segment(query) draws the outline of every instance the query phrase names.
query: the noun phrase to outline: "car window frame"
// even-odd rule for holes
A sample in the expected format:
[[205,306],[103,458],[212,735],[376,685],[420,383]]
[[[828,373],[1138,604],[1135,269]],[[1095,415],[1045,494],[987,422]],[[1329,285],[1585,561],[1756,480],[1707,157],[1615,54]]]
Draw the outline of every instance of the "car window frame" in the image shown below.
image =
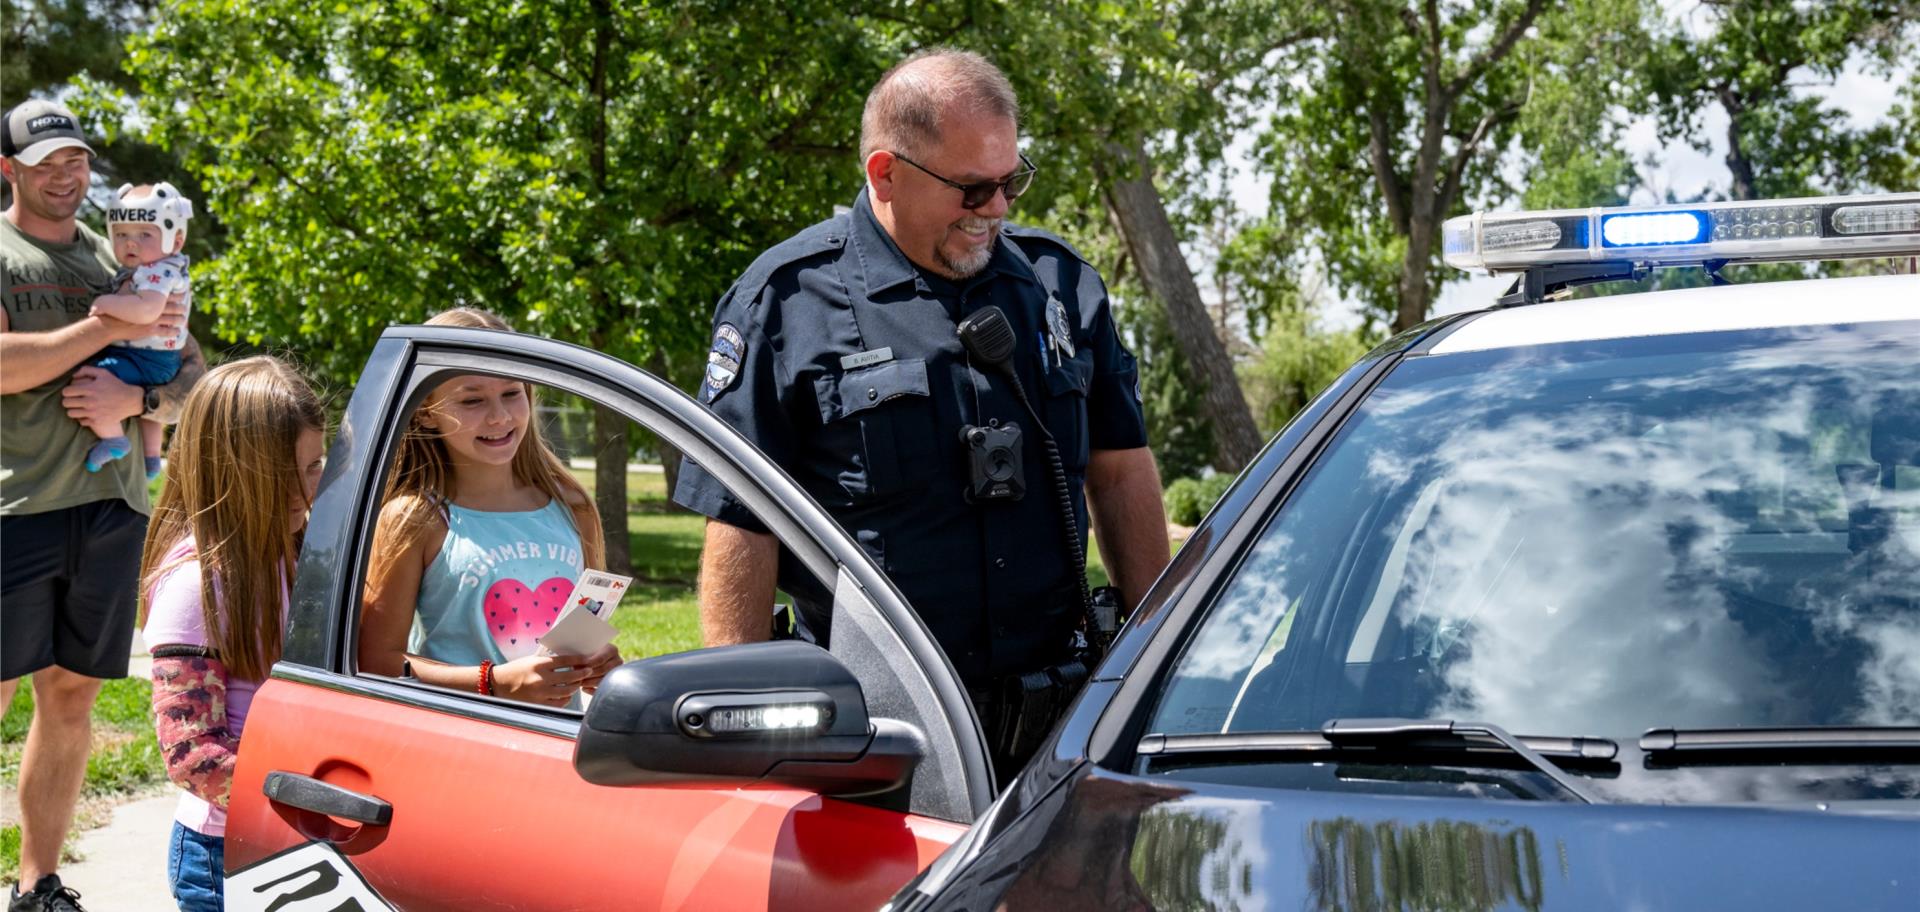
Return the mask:
[[889,712],[920,728],[929,743],[906,810],[968,823],[991,803],[994,787],[983,735],[965,691],[944,653],[898,591],[842,528],[781,469],[730,426],[674,386],[621,360],[568,343],[519,333],[448,327],[393,327],[378,341],[331,446],[296,575],[286,647],[271,676],[563,738],[577,738],[580,714],[463,693],[401,679],[357,674],[358,607],[381,496],[406,417],[435,385],[454,374],[477,373],[509,376],[607,405],[702,465],[759,516],[802,564],[835,589],[835,619],[847,623],[846,646],[836,635],[833,650],[859,677],[873,713]]

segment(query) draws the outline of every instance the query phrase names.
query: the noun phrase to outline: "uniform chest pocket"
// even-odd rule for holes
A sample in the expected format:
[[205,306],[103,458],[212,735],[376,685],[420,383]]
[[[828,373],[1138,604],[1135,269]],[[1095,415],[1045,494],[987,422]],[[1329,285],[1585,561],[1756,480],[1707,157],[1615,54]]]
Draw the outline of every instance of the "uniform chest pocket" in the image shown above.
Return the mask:
[[1045,412],[1050,430],[1056,441],[1067,470],[1074,473],[1083,473],[1089,460],[1089,436],[1087,398],[1094,369],[1092,352],[1083,347],[1071,358],[1065,359],[1056,365],[1049,361],[1045,371],[1048,395]]
[[934,417],[926,362],[919,359],[907,359],[814,378],[825,448],[829,450],[839,484],[853,499],[881,498],[923,486],[927,475],[933,472]]

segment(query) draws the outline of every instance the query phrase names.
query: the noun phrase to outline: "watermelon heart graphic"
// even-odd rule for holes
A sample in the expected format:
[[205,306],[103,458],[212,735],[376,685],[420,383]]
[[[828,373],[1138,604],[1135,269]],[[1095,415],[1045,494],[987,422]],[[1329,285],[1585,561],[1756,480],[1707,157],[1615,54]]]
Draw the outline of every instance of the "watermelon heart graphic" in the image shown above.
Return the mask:
[[545,634],[555,623],[572,588],[570,579],[555,577],[531,587],[513,578],[501,579],[488,588],[483,601],[489,633],[503,656],[508,661],[534,654],[537,647],[537,638]]

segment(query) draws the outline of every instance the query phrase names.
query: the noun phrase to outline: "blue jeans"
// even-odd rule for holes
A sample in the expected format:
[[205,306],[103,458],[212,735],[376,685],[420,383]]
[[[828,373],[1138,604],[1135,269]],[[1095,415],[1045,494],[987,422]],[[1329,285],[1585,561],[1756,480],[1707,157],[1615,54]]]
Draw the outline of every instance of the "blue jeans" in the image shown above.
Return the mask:
[[224,880],[224,838],[201,834],[176,822],[173,827],[169,850],[168,871],[173,896],[181,912],[221,912],[224,908],[223,892]]

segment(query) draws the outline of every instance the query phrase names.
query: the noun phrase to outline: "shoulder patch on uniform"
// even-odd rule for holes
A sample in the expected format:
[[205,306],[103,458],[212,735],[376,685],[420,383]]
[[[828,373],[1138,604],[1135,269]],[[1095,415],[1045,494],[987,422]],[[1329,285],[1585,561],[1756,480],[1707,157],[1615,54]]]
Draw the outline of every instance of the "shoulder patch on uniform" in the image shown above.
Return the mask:
[[710,403],[717,395],[731,386],[738,378],[746,351],[744,339],[738,329],[730,323],[722,323],[716,330],[710,351],[702,388],[702,401]]

